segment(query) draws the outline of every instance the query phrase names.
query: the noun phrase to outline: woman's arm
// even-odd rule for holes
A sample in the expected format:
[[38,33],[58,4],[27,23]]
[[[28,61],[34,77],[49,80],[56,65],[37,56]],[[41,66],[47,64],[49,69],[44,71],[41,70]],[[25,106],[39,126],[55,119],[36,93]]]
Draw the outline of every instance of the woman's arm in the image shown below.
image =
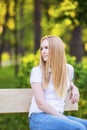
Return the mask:
[[35,98],[37,104],[39,108],[40,109],[44,112],[58,117],[60,118],[67,119],[69,118],[66,118],[63,114],[59,113],[56,109],[47,102],[46,102],[44,93],[42,87],[41,83],[32,83],[31,86],[32,86],[33,94]]
[[73,103],[77,103],[79,100],[80,95],[79,92],[78,88],[75,86],[73,82],[71,82],[70,90],[71,89],[70,99],[72,102]]

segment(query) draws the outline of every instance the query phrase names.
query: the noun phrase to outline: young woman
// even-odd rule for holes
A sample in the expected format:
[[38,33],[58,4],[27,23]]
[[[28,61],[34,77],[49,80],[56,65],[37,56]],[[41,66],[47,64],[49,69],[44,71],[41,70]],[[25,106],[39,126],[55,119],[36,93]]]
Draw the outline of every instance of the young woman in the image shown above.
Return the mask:
[[72,66],[66,63],[66,61],[64,47],[62,40],[59,37],[55,36],[46,36],[41,39],[40,52],[41,55],[40,60],[40,65],[37,66],[32,69],[30,78],[30,82],[33,92],[33,96],[31,106],[29,112],[29,118],[30,130],[87,130],[87,120],[71,116],[68,116],[64,115],[64,103],[68,90],[71,89],[70,101],[71,99],[72,103],[74,103],[78,102],[79,98],[79,93],[77,87],[76,88],[72,81],[74,74],[74,70]]

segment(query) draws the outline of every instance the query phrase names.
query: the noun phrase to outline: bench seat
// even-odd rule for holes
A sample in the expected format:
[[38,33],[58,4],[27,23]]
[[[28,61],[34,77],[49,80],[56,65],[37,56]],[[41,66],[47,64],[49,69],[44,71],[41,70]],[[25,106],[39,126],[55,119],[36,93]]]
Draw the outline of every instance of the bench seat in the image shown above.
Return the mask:
[[[0,113],[21,113],[28,112],[29,110],[29,109],[31,103],[32,93],[32,89],[30,88],[22,88],[24,89],[20,88],[17,88],[13,89],[0,89]],[[67,111],[78,110],[78,105],[77,103],[73,104],[68,100],[68,97],[67,100],[65,102],[65,109],[63,110]]]

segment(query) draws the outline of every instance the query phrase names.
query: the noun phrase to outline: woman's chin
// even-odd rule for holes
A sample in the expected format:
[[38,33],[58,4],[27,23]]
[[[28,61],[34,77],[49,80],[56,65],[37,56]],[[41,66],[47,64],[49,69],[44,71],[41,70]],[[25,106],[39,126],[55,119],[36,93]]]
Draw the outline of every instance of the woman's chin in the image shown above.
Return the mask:
[[48,59],[43,59],[44,62],[48,61],[46,60]]
[[43,62],[46,63],[47,61],[47,59],[43,59]]

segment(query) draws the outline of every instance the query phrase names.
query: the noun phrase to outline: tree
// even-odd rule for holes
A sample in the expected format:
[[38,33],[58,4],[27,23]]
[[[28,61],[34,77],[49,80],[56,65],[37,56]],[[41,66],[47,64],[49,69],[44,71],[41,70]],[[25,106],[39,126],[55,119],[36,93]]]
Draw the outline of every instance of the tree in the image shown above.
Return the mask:
[[39,48],[41,35],[41,24],[40,26],[41,18],[41,0],[34,0],[34,38],[35,36],[34,45],[34,52],[36,52]]
[[[82,34],[82,27],[85,25],[87,25],[87,16],[85,12],[87,11],[87,1],[84,1],[84,2],[81,0],[77,1],[79,0],[76,0],[77,3],[76,16],[74,20],[74,28],[72,34],[72,36],[70,44],[70,54],[76,56],[77,60],[76,58],[77,62],[81,61],[82,57],[84,53],[83,54],[83,49]],[[75,23],[75,20],[77,20],[78,24]]]
[[[72,36],[69,46],[70,44],[70,54],[76,56],[78,62],[79,61],[82,59],[83,53],[83,45],[81,37],[82,39],[82,29],[84,26],[85,25],[86,27],[87,21],[87,16],[85,12],[87,12],[87,1],[84,0],[84,2],[81,0],[65,0],[57,1],[53,2],[52,0],[50,1],[50,5],[46,8],[45,13],[48,19],[50,16],[50,21],[51,21],[56,24],[56,23],[60,23],[65,20],[70,22],[71,23],[67,26],[66,24],[68,30],[72,31]],[[48,6],[45,6],[49,4],[44,4],[45,7],[47,7]],[[51,27],[54,28],[54,27],[51,23]],[[79,38],[78,39],[78,40],[75,39]],[[80,54],[78,53],[79,51],[80,53]],[[75,33],[76,35],[73,34]],[[75,51],[74,49],[75,47]],[[71,28],[73,29],[70,29]],[[81,31],[78,31],[79,30]],[[78,42],[80,43],[77,43]]]
[[18,36],[17,23],[18,25],[17,20],[17,9],[18,1],[16,0],[14,0],[15,3],[14,8],[15,14],[14,18],[15,24],[14,34],[15,38],[15,46],[14,44],[15,48],[15,74],[17,77],[18,69]]
[[81,26],[77,26],[77,28],[76,26],[72,32],[72,37],[70,43],[70,53],[72,56],[76,56],[77,60],[76,58],[77,62],[80,61],[83,55],[83,49],[82,36],[82,31]]
[[6,24],[10,16],[9,15],[9,0],[7,3],[7,0],[4,0],[3,3],[5,6],[6,4],[6,12],[4,18],[4,24],[1,26],[3,26],[3,30],[1,35],[1,39],[0,50],[0,66],[1,68],[1,63],[2,61],[1,56],[6,44],[6,42],[7,42],[5,38],[6,34],[7,28]]

